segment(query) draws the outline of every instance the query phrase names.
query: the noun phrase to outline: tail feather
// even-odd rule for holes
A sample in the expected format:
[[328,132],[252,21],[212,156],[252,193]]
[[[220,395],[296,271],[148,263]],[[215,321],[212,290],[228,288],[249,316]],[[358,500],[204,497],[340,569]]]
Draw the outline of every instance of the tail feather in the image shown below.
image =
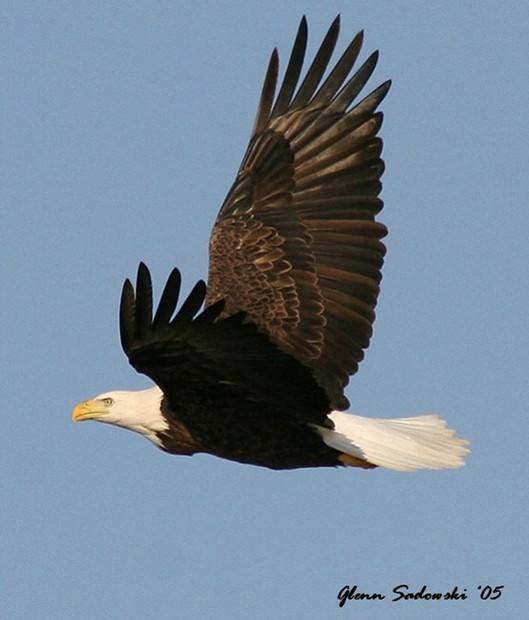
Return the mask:
[[335,425],[334,430],[322,427],[317,427],[325,443],[334,449],[372,464],[399,471],[414,471],[418,469],[432,469],[455,468],[464,465],[464,456],[469,453],[467,446],[469,442],[457,437],[454,430],[447,427],[446,422],[434,414],[398,419],[374,419],[335,411],[328,415]]

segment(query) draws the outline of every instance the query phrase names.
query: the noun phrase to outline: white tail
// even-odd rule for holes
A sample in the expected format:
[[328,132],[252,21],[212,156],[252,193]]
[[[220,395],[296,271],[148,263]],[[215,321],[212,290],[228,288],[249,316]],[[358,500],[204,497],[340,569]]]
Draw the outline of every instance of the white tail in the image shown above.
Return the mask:
[[447,427],[446,422],[434,414],[398,419],[375,419],[334,411],[328,417],[334,422],[335,430],[317,427],[325,443],[334,449],[358,459],[380,466],[399,471],[412,471],[423,468],[430,469],[457,468],[464,465],[464,456],[469,453],[467,446],[469,442],[458,438],[453,430]]

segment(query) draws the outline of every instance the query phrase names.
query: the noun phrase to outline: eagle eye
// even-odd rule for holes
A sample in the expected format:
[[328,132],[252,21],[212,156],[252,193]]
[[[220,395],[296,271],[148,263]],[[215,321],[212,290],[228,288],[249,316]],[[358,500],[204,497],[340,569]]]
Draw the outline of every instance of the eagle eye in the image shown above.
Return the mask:
[[110,407],[114,402],[114,400],[112,398],[108,397],[103,399],[103,404],[104,402],[105,407]]

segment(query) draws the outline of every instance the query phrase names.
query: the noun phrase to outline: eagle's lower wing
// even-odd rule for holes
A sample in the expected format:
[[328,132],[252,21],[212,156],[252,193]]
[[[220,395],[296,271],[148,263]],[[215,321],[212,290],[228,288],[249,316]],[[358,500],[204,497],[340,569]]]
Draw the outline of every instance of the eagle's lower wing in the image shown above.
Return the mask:
[[251,141],[235,181],[221,209],[211,235],[207,306],[223,299],[226,305],[222,317],[242,311],[284,351],[313,368],[319,384],[324,388],[334,408],[346,408],[348,403],[342,392],[351,374],[355,373],[371,335],[385,249],[382,241],[387,229],[374,218],[382,207],[380,179],[384,168],[381,158],[382,141],[377,136],[383,114],[375,111],[389,89],[389,82],[384,83],[357,104],[350,106],[371,75],[377,60],[376,52],[349,78],[350,73],[360,51],[362,34],[357,35],[320,86],[335,46],[339,29],[338,17],[330,28],[303,81],[298,87],[306,47],[307,31],[305,18],[301,23],[282,85],[274,102],[278,66],[277,51],[273,53],[267,73]]
[[210,402],[227,416],[231,410],[244,418],[244,410],[256,402],[269,404],[272,411],[286,411],[295,418],[324,425],[330,401],[314,379],[312,370],[278,349],[264,333],[259,333],[254,325],[245,322],[243,313],[219,320],[224,305],[222,301],[198,313],[205,299],[205,284],[199,281],[176,313],[180,287],[180,274],[176,269],[171,273],[153,318],[152,286],[150,274],[145,264],[140,264],[135,289],[128,279],[124,284],[120,307],[120,330],[122,346],[131,364],[137,371],[150,377],[163,391],[173,412],[185,411],[186,407],[196,408],[198,403]]

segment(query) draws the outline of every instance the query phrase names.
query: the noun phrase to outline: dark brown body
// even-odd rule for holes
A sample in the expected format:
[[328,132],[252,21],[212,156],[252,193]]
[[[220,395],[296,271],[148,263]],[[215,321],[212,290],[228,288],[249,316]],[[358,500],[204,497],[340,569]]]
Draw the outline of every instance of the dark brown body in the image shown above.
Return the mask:
[[[300,420],[293,420],[283,412],[273,412],[263,406],[256,406],[252,412],[245,410],[244,417],[232,411],[225,415],[216,408],[209,415],[203,411],[198,415],[192,411],[185,415],[186,423],[176,419],[170,412],[163,412],[170,419],[171,433],[159,435],[165,451],[174,454],[192,454],[202,452],[237,462],[267,467],[273,469],[287,469],[345,465],[340,459],[340,453],[326,445],[316,430]],[[220,425],[218,420],[225,420]]]

